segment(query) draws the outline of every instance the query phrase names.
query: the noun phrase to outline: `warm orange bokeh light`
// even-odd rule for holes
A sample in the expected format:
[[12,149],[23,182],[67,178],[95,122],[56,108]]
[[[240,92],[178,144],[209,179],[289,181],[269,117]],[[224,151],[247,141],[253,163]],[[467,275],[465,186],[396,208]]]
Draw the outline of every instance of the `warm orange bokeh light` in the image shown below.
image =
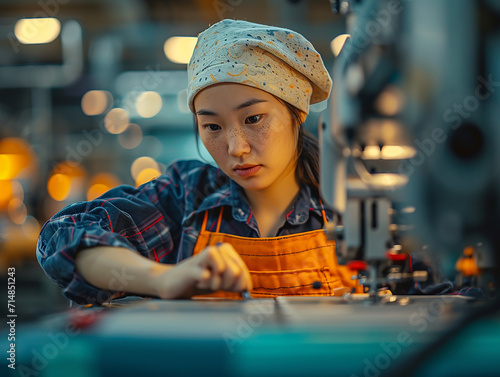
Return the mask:
[[115,187],[121,184],[121,182],[119,178],[113,174],[109,173],[99,173],[95,175],[94,175],[91,180],[90,179],[89,185],[99,184],[103,184],[111,188]]
[[83,187],[83,181],[86,175],[85,170],[78,164],[68,161],[63,161],[55,166],[52,171],[49,179],[47,183],[47,189],[51,197],[56,200],[59,201],[65,200],[70,194],[76,190],[80,191]]
[[0,141],[0,180],[9,180],[16,177],[27,167],[33,159],[33,154],[30,145],[24,140],[20,138],[5,138]]
[[157,162],[152,158],[147,156],[143,156],[138,158],[132,163],[131,170],[131,174],[134,179],[137,180],[140,173],[144,170],[150,168],[150,169],[154,169],[159,172],[159,166]]
[[109,186],[102,184],[99,183],[92,185],[88,188],[87,193],[87,200],[89,201],[93,200],[97,198],[109,190],[110,188]]
[[59,201],[66,199],[69,193],[71,183],[71,179],[69,176],[62,174],[53,174],[49,179],[47,183],[47,189],[51,197],[56,200]]
[[13,195],[13,192],[12,185],[11,181],[5,180],[0,180],[0,209],[2,209],[6,207]]
[[22,202],[24,199],[24,192],[23,188],[19,182],[15,180],[9,181],[11,180],[0,180],[0,210],[6,210],[11,200],[16,199],[20,200]]
[[139,186],[144,183],[148,182],[153,179],[161,175],[160,171],[156,169],[152,168],[147,168],[143,170],[142,170],[137,176],[135,183],[136,183],[136,187]]
[[121,184],[121,182],[115,175],[108,173],[98,173],[91,179],[89,183],[89,187],[87,191],[87,200],[92,200],[98,197],[107,191]]

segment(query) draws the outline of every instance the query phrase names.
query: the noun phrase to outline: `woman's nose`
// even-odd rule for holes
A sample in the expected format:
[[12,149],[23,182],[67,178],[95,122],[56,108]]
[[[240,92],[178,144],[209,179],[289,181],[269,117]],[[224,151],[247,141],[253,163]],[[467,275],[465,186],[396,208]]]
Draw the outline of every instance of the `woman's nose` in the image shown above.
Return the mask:
[[237,157],[250,152],[250,146],[244,133],[242,130],[233,130],[228,131],[227,144],[228,142],[228,152],[229,154]]

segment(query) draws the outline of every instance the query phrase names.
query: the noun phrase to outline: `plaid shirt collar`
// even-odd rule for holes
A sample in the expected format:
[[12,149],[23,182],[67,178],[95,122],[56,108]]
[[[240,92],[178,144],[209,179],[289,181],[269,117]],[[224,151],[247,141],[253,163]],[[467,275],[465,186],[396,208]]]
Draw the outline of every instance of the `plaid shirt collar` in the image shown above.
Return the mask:
[[[251,209],[245,194],[244,189],[233,180],[229,179],[216,190],[204,198],[199,207],[193,210],[193,214],[202,212],[223,206],[230,206],[232,209],[232,215],[235,220],[242,222],[247,222],[252,213]],[[321,211],[323,207],[317,197],[313,196],[309,185],[301,185],[298,196],[292,209],[286,216],[287,222],[293,225],[305,224],[308,220],[310,211],[315,212],[318,216],[322,216]]]

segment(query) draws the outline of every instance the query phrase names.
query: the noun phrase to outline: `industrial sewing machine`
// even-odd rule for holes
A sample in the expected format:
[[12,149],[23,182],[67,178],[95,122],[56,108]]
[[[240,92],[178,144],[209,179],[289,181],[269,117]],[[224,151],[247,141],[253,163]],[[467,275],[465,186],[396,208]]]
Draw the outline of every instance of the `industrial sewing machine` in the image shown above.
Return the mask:
[[500,38],[494,20],[499,7],[496,2],[444,1],[332,1],[333,10],[345,15],[349,34],[333,69],[334,89],[329,108],[322,117],[320,130],[322,190],[326,199],[340,216],[326,228],[329,238],[337,240],[339,260],[343,263],[361,259],[368,265],[362,279],[373,296],[378,288],[403,282],[412,283],[431,279],[424,271],[415,271],[400,263],[414,254],[425,254],[442,272],[441,277],[452,277],[455,273],[455,262],[465,247],[471,246],[477,250],[475,259],[481,266],[480,272],[490,276],[489,281],[483,281],[480,286],[489,293],[495,289],[490,271],[495,268],[494,255],[498,250],[498,237],[493,225],[498,217],[499,174],[495,167],[498,160],[499,134],[499,118],[493,114],[499,107],[499,96],[494,94],[499,85]]

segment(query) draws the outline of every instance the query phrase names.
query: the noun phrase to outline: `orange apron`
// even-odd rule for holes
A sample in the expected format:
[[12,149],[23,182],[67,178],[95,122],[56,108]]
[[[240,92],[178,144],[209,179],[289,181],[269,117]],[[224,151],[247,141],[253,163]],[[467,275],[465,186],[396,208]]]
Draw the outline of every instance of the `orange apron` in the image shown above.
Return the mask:
[[[215,233],[207,230],[208,211],[206,211],[198,239],[194,249],[193,255],[200,253],[206,246],[213,245],[219,242],[230,243],[239,254],[248,268],[252,278],[253,288],[252,297],[303,296],[324,296],[341,295],[354,287],[359,293],[361,287],[357,287],[357,280],[351,280],[353,272],[345,266],[338,265],[334,241],[328,241],[322,229],[276,237],[257,238],[236,236],[219,232],[223,209],[221,206]],[[241,294],[233,292],[219,291],[202,297],[241,298]],[[327,221],[324,209],[322,209],[323,220]]]

